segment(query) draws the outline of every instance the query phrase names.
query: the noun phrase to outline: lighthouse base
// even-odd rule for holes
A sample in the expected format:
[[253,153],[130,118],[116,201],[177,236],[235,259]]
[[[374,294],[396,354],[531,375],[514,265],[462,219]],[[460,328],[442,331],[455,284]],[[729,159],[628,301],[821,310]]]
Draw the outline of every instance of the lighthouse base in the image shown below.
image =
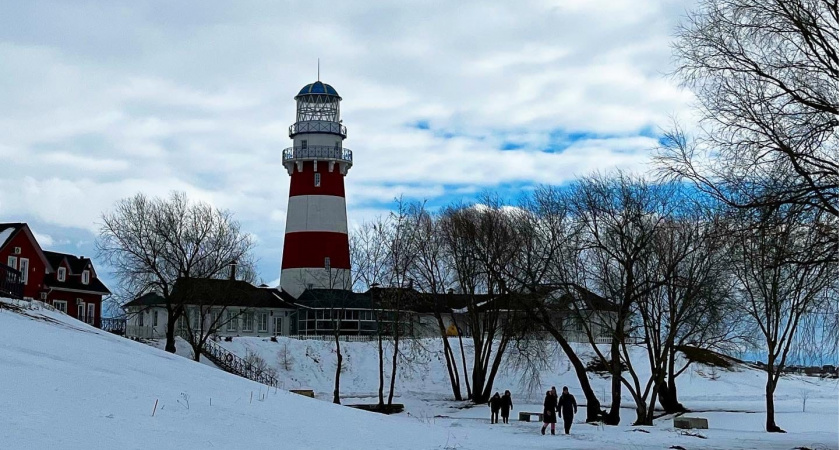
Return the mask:
[[349,269],[335,269],[327,270],[323,268],[290,268],[281,270],[280,285],[282,289],[297,299],[306,289],[331,289],[352,290],[351,273]]

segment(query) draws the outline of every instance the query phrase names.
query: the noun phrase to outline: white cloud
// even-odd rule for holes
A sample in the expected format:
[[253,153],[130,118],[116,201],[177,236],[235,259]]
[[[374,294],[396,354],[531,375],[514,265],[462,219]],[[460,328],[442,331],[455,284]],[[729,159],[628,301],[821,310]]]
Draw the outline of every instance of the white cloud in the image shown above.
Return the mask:
[[[334,85],[343,97],[342,114],[349,131],[348,147],[354,150],[355,164],[347,178],[348,214],[355,223],[385,212],[393,197],[442,199],[471,194],[505,183],[562,183],[597,169],[643,168],[655,139],[647,136],[673,114],[685,115],[691,96],[662,74],[670,70],[669,35],[688,3],[653,0],[490,2],[428,2],[409,5],[385,0],[356,4],[346,2],[282,3],[257,0],[227,5],[202,2],[93,4],[12,3],[0,18],[0,159],[5,185],[0,194],[0,220],[27,218],[36,224],[78,228],[95,234],[99,216],[121,198],[140,192],[160,196],[177,189],[232,211],[258,239],[263,277],[273,280],[279,267],[289,181],[279,157],[289,142],[286,129],[294,120],[294,94],[315,78],[315,61],[321,57],[323,80]],[[330,21],[311,22],[312,11],[329,11]],[[411,126],[426,121],[429,130]],[[500,150],[511,142],[514,150]]]

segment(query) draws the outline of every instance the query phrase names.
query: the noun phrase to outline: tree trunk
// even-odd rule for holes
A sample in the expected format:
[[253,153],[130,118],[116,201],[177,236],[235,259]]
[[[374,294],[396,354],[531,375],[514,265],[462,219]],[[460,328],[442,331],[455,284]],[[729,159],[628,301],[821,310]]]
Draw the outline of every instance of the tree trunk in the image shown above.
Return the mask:
[[658,400],[664,411],[668,414],[687,412],[687,410],[678,400],[675,371],[674,350],[670,350],[669,353],[667,373],[667,380],[663,380],[659,385],[657,390],[658,396]]
[[191,346],[193,350],[193,360],[196,362],[200,362],[201,352],[201,344],[191,344]]
[[380,330],[377,336],[378,338],[378,345],[379,367],[379,376],[378,399],[378,406],[380,410],[384,409],[384,354],[383,350],[381,330]]
[[397,319],[393,330],[394,336],[394,345],[392,361],[392,368],[389,391],[388,404],[390,407],[393,399],[397,374],[397,366],[399,351],[399,315],[397,315]]
[[595,422],[604,421],[604,413],[601,409],[601,404],[594,392],[589,381],[585,366],[576,354],[570,344],[558,333],[551,332],[563,350],[573,367],[587,402],[587,413],[586,422],[590,423]]
[[772,366],[768,364],[767,371],[767,379],[765,392],[766,394],[766,432],[779,432],[783,433],[786,432],[776,425],[775,420],[775,411],[774,398],[775,384],[773,380],[773,374],[774,370]]
[[684,412],[688,411],[678,400],[676,382],[670,373],[668,380],[661,383],[658,388],[658,400],[665,413],[672,414]]
[[457,323],[454,313],[452,315],[453,324],[455,324],[458,335],[459,345],[460,349],[463,368],[464,377],[465,385],[467,392],[467,398],[472,400],[472,391],[470,382],[468,376],[467,366],[464,348],[463,343],[462,334],[460,328]]
[[167,310],[168,319],[166,329],[166,338],[165,351],[172,353],[176,353],[175,338],[175,332],[176,322],[179,316],[173,309],[169,308]]
[[446,361],[447,369],[454,398],[458,401],[462,400],[460,389],[460,381],[457,368],[457,361],[456,361],[446,333],[446,328],[442,318],[439,312],[435,312],[435,316],[437,320],[444,348],[444,354]]
[[648,410],[646,402],[640,398],[635,399],[636,407],[636,421],[632,424],[637,426],[642,425],[652,425],[652,416],[650,421],[648,418]]
[[486,373],[481,364],[478,354],[476,354],[473,367],[472,376],[472,381],[473,395],[471,400],[476,404],[486,404],[490,397],[485,397],[484,386],[486,377]]
[[619,356],[619,341],[614,337],[611,345],[610,356],[611,388],[611,404],[610,409],[604,421],[605,424],[612,425],[618,425],[620,421],[621,391],[621,364]]
[[508,338],[504,337],[500,343],[493,361],[492,363],[490,372],[486,380],[483,397],[485,397],[488,402],[492,395],[492,391],[495,377],[498,371],[508,343]]
[[338,334],[335,334],[335,343],[336,347],[337,363],[335,375],[335,379],[334,394],[333,402],[336,404],[340,404],[340,377],[342,365],[342,357],[340,345],[340,338]]

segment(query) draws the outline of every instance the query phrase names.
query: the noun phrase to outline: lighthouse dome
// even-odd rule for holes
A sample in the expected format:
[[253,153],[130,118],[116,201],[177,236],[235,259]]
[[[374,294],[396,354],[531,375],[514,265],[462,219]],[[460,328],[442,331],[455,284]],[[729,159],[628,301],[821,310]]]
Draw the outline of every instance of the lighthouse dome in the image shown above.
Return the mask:
[[299,94],[295,98],[299,96],[313,94],[321,94],[338,97],[340,100],[340,97],[336,90],[330,85],[320,81],[316,81],[305,86],[300,90]]

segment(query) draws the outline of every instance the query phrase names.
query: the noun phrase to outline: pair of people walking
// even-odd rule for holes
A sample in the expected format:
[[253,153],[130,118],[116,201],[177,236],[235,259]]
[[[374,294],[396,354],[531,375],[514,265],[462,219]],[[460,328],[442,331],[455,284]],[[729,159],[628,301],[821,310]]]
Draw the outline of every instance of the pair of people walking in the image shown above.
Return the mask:
[[499,422],[499,412],[501,412],[503,423],[508,424],[509,422],[509,414],[513,407],[510,390],[506,390],[503,396],[500,396],[498,391],[493,395],[488,403],[491,409],[491,425]]
[[565,434],[569,434],[574,416],[577,412],[577,406],[575,397],[568,392],[568,387],[564,386],[562,395],[558,397],[556,388],[552,386],[551,390],[547,391],[544,402],[543,421],[544,423],[541,429],[541,434],[545,434],[546,428],[550,425],[552,435],[555,435],[555,425],[557,422],[557,412],[563,418]]

